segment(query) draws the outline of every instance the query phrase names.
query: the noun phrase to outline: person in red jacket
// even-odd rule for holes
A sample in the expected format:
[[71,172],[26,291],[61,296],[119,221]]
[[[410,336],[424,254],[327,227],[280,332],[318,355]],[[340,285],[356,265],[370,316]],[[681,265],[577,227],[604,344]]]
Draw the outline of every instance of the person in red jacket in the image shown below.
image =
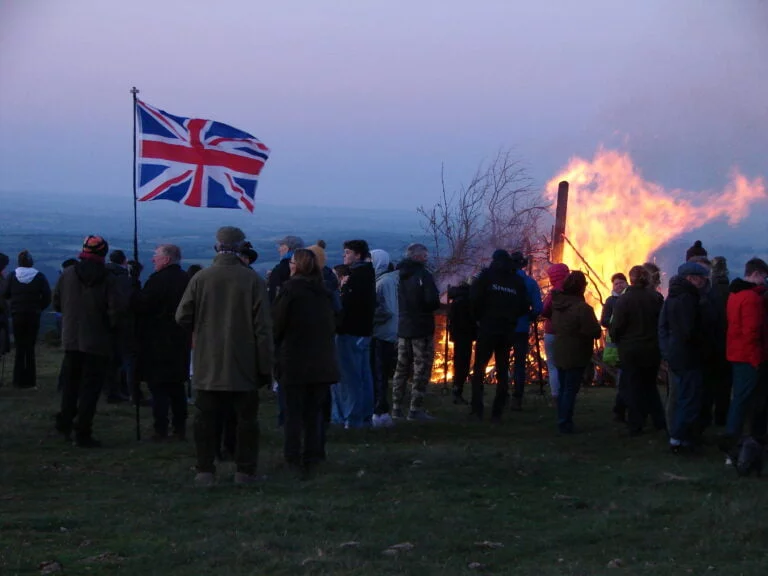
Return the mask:
[[727,303],[727,359],[732,364],[733,374],[733,395],[727,421],[727,435],[732,441],[740,438],[749,407],[758,383],[759,368],[768,360],[768,330],[765,307],[766,278],[768,278],[768,264],[763,260],[756,258],[747,262],[743,279],[736,278],[730,285],[730,293]]

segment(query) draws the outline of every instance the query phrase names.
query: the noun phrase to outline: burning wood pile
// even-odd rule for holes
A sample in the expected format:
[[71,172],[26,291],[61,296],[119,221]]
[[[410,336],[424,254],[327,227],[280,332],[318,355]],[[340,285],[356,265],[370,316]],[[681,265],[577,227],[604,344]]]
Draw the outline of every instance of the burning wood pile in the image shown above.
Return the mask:
[[[729,224],[734,225],[746,216],[752,203],[767,198],[765,183],[759,178],[751,180],[734,170],[724,190],[717,195],[692,193],[679,190],[666,190],[660,185],[644,179],[627,153],[599,148],[592,161],[576,157],[546,185],[546,200],[558,207],[551,240],[544,240],[546,251],[530,256],[533,263],[531,273],[546,294],[550,288],[544,272],[550,262],[563,262],[571,269],[583,271],[589,280],[586,298],[599,318],[605,300],[611,293],[609,278],[616,272],[626,272],[633,266],[649,261],[658,249],[681,234],[718,218],[727,218]],[[457,270],[467,270],[467,262],[481,263],[481,245],[506,245],[539,236],[536,216],[543,207],[532,194],[529,179],[508,154],[497,157],[485,172],[478,172],[471,184],[450,195],[443,186],[443,199],[430,211],[421,210],[428,221],[427,228],[434,237],[436,247],[448,246],[450,256],[442,258],[446,278],[456,277]],[[452,384],[453,346],[447,334],[445,309],[440,311],[435,337],[435,357],[432,382],[448,387]],[[527,364],[529,382],[543,386],[547,378],[540,326],[531,331],[531,344]],[[614,383],[614,370],[602,363],[601,358],[605,343],[602,339],[596,344],[594,370],[589,379],[595,384]],[[496,217],[503,204],[504,222]],[[490,368],[488,382],[495,381]],[[526,254],[538,251],[527,249]]]

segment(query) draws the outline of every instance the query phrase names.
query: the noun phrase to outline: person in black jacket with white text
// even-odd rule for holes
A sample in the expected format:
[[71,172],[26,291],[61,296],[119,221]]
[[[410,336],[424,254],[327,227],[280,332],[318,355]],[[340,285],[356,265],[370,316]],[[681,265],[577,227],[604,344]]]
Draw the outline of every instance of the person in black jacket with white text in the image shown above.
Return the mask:
[[528,311],[527,291],[523,278],[517,274],[512,260],[508,252],[500,249],[493,252],[491,265],[482,271],[471,287],[471,297],[474,315],[478,322],[478,333],[472,379],[472,414],[482,420],[484,410],[483,399],[483,384],[486,368],[491,357],[494,356],[497,381],[496,393],[491,416],[495,421],[500,419],[508,397],[509,371],[509,360],[513,334],[519,317]]

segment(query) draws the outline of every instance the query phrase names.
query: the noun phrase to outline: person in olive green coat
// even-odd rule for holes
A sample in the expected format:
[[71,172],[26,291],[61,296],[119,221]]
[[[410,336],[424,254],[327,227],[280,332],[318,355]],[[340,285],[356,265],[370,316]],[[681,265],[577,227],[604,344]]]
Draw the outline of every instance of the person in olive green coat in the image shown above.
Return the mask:
[[258,421],[258,389],[272,382],[273,358],[273,344],[272,325],[265,283],[257,273],[248,267],[247,257],[244,253],[245,235],[239,228],[223,227],[216,234],[216,255],[211,266],[197,273],[189,283],[176,312],[176,322],[192,329],[194,346],[193,354],[194,370],[192,383],[197,392],[195,405],[198,410],[193,424],[197,456],[197,484],[206,486],[214,483],[218,415],[228,409],[235,411],[237,418],[236,450],[234,457],[237,468],[234,482],[242,484],[254,482],[258,455],[259,428]]
[[561,389],[558,398],[558,425],[561,433],[568,434],[573,432],[573,415],[576,397],[581,385],[586,367],[591,363],[594,341],[601,336],[601,327],[592,308],[584,299],[587,283],[585,275],[579,271],[574,271],[566,278],[561,291],[553,291],[552,308],[552,322],[554,330],[557,335],[554,348],[554,360],[557,367]]

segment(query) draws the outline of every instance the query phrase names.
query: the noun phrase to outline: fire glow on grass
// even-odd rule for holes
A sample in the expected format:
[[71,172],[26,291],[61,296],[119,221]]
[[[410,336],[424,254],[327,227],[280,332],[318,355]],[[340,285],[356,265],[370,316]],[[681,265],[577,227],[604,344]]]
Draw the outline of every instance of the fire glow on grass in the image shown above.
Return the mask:
[[[628,153],[600,148],[591,161],[576,157],[571,159],[566,167],[547,183],[546,192],[550,201],[556,200],[558,183],[564,179],[570,183],[566,231],[565,235],[602,281],[600,291],[604,300],[610,293],[610,277],[617,272],[627,273],[632,266],[644,263],[654,251],[681,234],[699,227],[705,223],[724,216],[732,227],[747,215],[751,204],[766,197],[766,188],[762,178],[750,180],[734,169],[724,190],[718,193],[693,193],[680,190],[668,190],[658,184],[645,180]],[[569,267],[587,272],[585,265],[572,247],[566,242],[562,259]],[[601,307],[598,296],[592,291],[590,299],[599,315]]]

